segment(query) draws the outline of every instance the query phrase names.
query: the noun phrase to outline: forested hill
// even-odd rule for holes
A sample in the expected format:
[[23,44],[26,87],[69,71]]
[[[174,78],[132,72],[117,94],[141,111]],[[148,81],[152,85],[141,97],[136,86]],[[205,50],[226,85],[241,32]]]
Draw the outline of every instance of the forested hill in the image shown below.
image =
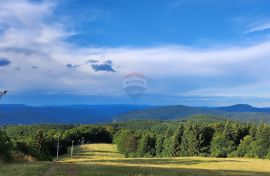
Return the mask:
[[60,123],[58,124],[65,123],[86,124],[103,123],[112,122],[114,116],[134,110],[141,110],[146,108],[149,106],[141,105],[81,105],[59,106],[49,106],[35,107],[23,105],[12,105],[4,104],[0,106],[0,125],[7,124],[43,124]]
[[198,114],[203,115],[209,115],[227,118],[235,120],[250,121],[263,121],[269,123],[270,121],[270,108],[257,108],[249,105],[243,104],[238,104],[233,106],[221,107],[192,107],[180,105],[172,106],[154,107],[141,110],[136,110],[125,113],[115,117],[115,121],[138,120],[142,120],[146,119],[155,120],[182,120]]
[[0,107],[0,125],[7,124],[45,124],[58,123],[58,124],[65,123],[85,124],[104,123],[108,123],[114,121],[141,120],[147,119],[166,120],[182,120],[198,114],[203,115],[211,115],[217,117],[223,117],[231,119],[249,121],[259,121],[270,122],[270,108],[258,108],[247,105],[241,104],[225,107],[193,107],[180,105],[170,106],[157,106],[135,105],[81,105],[59,106],[49,106],[35,107],[23,105],[14,105],[2,104]]

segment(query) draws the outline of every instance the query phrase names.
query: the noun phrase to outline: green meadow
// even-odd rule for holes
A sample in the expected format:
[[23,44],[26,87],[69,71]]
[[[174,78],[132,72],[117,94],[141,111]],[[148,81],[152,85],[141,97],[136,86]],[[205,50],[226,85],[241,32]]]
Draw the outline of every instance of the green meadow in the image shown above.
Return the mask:
[[66,176],[72,175],[77,176],[155,176],[177,176],[181,175],[185,176],[189,176],[203,175],[208,176],[214,175],[235,176],[240,175],[244,176],[259,175],[270,175],[270,160],[234,158],[215,158],[193,157],[161,158],[124,158],[117,150],[116,144],[91,144],[78,147],[75,147],[73,158],[68,154],[60,157],[59,160],[54,160],[54,162],[22,162],[0,165],[0,176]]

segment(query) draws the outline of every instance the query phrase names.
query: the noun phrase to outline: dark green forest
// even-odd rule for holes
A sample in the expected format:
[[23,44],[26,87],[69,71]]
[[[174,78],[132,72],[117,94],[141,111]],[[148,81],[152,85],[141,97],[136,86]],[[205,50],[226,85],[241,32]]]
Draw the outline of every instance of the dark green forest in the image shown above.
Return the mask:
[[30,156],[38,160],[46,160],[51,161],[56,155],[56,150],[58,135],[60,143],[60,154],[67,154],[67,149],[74,140],[74,145],[79,145],[87,143],[116,143],[119,151],[127,157],[168,157],[191,156],[220,157],[242,157],[270,159],[270,125],[263,123],[239,122],[211,116],[201,115],[182,121],[162,121],[148,120],[121,122],[117,123],[93,125],[74,125],[70,124],[64,125],[49,125],[9,126],[2,126],[0,137],[0,157],[2,161],[7,161],[18,160],[18,156],[23,155]]

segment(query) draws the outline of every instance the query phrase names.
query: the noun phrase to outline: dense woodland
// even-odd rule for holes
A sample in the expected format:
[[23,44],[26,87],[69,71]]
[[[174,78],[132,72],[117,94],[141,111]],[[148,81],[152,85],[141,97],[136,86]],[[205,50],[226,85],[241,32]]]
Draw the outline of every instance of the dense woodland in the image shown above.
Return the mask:
[[78,145],[86,143],[113,143],[117,144],[119,151],[127,157],[168,157],[191,156],[234,157],[244,157],[270,159],[270,125],[262,123],[249,123],[234,121],[208,116],[197,116],[189,120],[181,121],[133,121],[118,123],[95,125],[44,125],[22,126],[3,126],[0,132],[0,157],[2,161],[10,161],[18,159],[21,155],[30,156],[38,160],[51,160],[56,154],[56,150],[58,135],[60,140],[60,154],[66,154],[68,146],[74,141],[74,145]]
[[14,155],[16,159],[23,154],[23,155],[30,156],[38,160],[47,160],[51,161],[54,156],[56,156],[58,136],[59,136],[60,146],[59,154],[67,154],[67,149],[72,143],[73,140],[75,145],[87,143],[112,143],[112,135],[111,131],[108,126],[100,125],[34,125],[32,126],[6,126],[2,127],[0,138],[0,159],[8,161],[12,160]]

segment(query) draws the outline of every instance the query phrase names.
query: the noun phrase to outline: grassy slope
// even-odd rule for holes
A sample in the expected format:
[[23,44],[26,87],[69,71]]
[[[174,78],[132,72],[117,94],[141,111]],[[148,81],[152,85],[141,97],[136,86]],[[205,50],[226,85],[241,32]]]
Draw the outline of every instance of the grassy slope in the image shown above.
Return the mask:
[[[270,160],[246,159],[228,159],[207,158],[195,157],[173,158],[123,158],[121,154],[118,153],[115,145],[107,144],[93,144],[91,145],[86,145],[76,149],[74,153],[74,157],[70,158],[68,155],[61,157],[59,161],[52,163],[41,162],[37,163],[19,164],[13,164],[4,167],[0,165],[0,176],[9,176],[14,175],[18,176],[23,175],[32,176],[36,175],[47,176],[66,176],[70,175],[83,176],[152,176],[150,175],[159,176],[166,176],[168,175],[173,176],[186,175],[184,176],[193,175],[244,175],[246,176],[251,175],[270,175]],[[20,171],[22,167],[24,170]]]

